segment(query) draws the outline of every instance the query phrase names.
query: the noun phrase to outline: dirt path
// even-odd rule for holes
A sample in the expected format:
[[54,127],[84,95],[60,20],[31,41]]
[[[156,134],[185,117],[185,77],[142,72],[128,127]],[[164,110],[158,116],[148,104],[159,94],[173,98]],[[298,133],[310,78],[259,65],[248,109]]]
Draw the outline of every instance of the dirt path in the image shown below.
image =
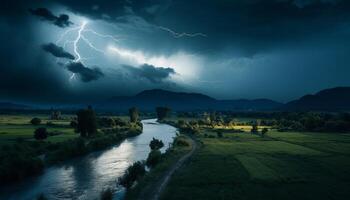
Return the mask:
[[[158,200],[159,199],[161,194],[167,185],[173,174],[191,157],[198,147],[198,145],[196,141],[192,138],[189,139],[191,139],[192,147],[191,151],[186,154],[179,159],[174,165],[165,172],[155,186],[154,185],[155,188],[148,191],[153,191],[153,193],[151,197],[146,199],[154,200]],[[139,200],[145,200],[143,193],[141,193]]]

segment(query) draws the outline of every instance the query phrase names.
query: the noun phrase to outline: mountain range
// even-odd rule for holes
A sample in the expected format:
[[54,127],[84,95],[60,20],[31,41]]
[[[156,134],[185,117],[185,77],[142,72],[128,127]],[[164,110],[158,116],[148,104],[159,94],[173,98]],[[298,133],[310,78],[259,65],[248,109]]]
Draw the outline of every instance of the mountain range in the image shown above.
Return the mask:
[[[250,100],[246,99],[224,100],[219,100],[203,94],[197,93],[176,92],[158,89],[148,90],[143,91],[133,96],[116,96],[101,102],[95,103],[93,105],[97,110],[108,111],[124,111],[131,107],[135,106],[144,111],[153,111],[156,106],[166,106],[175,111],[215,110],[249,111],[350,111],[350,87],[337,87],[323,90],[314,94],[309,94],[285,104],[268,99],[256,99]],[[25,105],[10,103],[0,103],[0,109],[27,109],[31,107]]]

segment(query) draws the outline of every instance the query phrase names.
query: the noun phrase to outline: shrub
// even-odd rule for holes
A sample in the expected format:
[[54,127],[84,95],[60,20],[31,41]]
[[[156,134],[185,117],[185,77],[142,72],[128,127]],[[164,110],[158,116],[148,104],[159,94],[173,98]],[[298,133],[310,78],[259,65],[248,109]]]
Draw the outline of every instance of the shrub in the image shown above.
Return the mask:
[[48,133],[46,129],[47,128],[42,127],[41,128],[37,128],[34,132],[34,138],[38,140],[43,140],[47,138],[48,137]]
[[75,120],[73,120],[70,122],[70,126],[73,128],[77,128],[78,124],[79,123]]
[[[174,145],[179,146],[190,146],[190,145],[187,140],[183,139],[185,138],[178,137],[176,139],[175,137],[174,144]],[[205,134],[205,137],[207,137],[207,134]]]
[[149,167],[153,167],[159,163],[161,159],[161,155],[162,155],[160,151],[158,150],[152,150],[149,154],[147,159],[146,161],[146,165]]
[[115,120],[113,118],[109,117],[102,117],[98,119],[98,123],[99,127],[112,128],[116,126]]
[[13,181],[17,181],[21,180],[26,177],[38,174],[43,170],[44,166],[43,162],[38,158],[33,156],[34,153],[30,147],[24,145],[23,143],[19,145],[9,146],[1,148],[0,153],[0,184],[9,182]]
[[268,131],[268,129],[267,128],[263,128],[261,132],[262,136],[264,136]]
[[137,161],[139,162],[136,162],[132,165],[128,167],[124,175],[118,179],[119,184],[127,188],[128,189],[140,178],[146,173],[145,169],[145,165],[143,162]]
[[123,119],[119,118],[115,118],[114,120],[117,127],[118,126],[122,127],[127,125],[127,124]]
[[41,119],[40,119],[36,117],[34,118],[32,118],[30,122],[32,125],[39,125],[41,123]]
[[108,189],[102,191],[100,197],[101,200],[112,200],[113,198],[113,192],[110,188],[106,188]]
[[162,141],[157,139],[153,138],[149,145],[152,151],[153,150],[157,150],[163,147],[164,145]]

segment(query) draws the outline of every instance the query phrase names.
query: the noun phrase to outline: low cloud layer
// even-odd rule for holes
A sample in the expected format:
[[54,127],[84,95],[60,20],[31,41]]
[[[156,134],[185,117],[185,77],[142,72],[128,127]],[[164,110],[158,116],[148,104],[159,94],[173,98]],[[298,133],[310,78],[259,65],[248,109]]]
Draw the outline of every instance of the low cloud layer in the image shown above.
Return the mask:
[[29,10],[31,14],[39,17],[44,20],[52,23],[53,24],[62,28],[70,26],[72,24],[74,24],[70,21],[69,20],[69,16],[65,14],[62,14],[58,16],[55,16],[51,11],[46,8],[38,8],[36,9],[31,9]]
[[169,75],[175,74],[175,73],[174,69],[171,68],[157,67],[148,64],[144,64],[138,67],[135,67],[127,65],[122,66],[132,75],[137,77],[138,78],[142,78],[146,79],[151,82],[155,83],[159,83],[164,81],[165,80],[171,76]]
[[47,52],[51,54],[56,57],[61,58],[65,58],[73,60],[76,58],[73,55],[68,52],[66,52],[63,48],[58,46],[53,43],[50,43],[42,45],[42,49]]
[[86,67],[80,62],[71,62],[66,65],[66,68],[73,73],[77,74],[82,81],[84,82],[88,82],[96,80],[97,80],[105,75],[103,73],[99,68],[96,67],[91,69],[91,68]]

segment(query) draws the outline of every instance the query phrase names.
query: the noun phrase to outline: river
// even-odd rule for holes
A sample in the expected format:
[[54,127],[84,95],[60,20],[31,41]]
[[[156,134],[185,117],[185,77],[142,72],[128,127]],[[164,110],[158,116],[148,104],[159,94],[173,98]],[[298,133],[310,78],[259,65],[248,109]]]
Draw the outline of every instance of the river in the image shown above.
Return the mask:
[[23,182],[3,187],[0,190],[0,200],[31,200],[36,199],[41,192],[50,200],[65,200],[72,199],[83,200],[98,199],[102,190],[109,187],[115,191],[114,199],[122,199],[124,194],[124,189],[117,186],[117,182],[118,177],[122,176],[127,167],[136,161],[145,160],[150,152],[149,143],[153,137],[162,140],[165,145],[161,150],[163,153],[168,148],[176,134],[176,128],[169,125],[157,123],[155,119],[143,120],[143,133],[138,136],[131,138],[125,140],[119,144],[105,150],[91,153],[87,155],[70,160],[59,165],[52,166],[46,169],[42,175],[27,179]]

